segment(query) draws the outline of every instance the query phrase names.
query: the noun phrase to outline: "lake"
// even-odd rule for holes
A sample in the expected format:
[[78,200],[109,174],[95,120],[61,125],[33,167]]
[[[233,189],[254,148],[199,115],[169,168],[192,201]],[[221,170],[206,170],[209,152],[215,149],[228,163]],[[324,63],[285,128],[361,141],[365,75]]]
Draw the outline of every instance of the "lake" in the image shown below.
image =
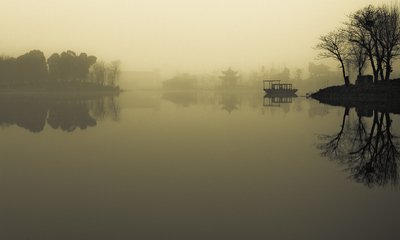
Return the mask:
[[290,99],[264,99],[262,92],[186,91],[129,91],[114,97],[4,96],[0,96],[0,239],[245,239],[393,239],[397,236],[400,195],[398,184],[398,138],[400,134],[399,115],[376,112],[369,109],[349,109],[321,104],[316,101],[301,97]]

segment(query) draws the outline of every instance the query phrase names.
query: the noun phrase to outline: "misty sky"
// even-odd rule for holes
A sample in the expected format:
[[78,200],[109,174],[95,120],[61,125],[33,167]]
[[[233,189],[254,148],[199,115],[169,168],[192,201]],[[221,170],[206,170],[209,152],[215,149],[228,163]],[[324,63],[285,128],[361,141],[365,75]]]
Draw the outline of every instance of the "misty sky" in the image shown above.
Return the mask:
[[335,28],[346,19],[346,15],[370,3],[392,3],[397,1],[339,0],[282,0],[276,1],[262,0],[113,0],[1,0],[0,28],[2,33],[0,40],[1,54],[15,56],[33,49],[42,49],[48,57],[52,53],[69,49],[79,52],[83,51],[108,61],[120,59],[124,70],[149,70],[157,68],[163,71],[198,71],[219,69],[230,66],[237,68],[256,68],[262,65],[280,67],[306,67],[309,61],[315,59],[316,53],[313,48],[319,36]]

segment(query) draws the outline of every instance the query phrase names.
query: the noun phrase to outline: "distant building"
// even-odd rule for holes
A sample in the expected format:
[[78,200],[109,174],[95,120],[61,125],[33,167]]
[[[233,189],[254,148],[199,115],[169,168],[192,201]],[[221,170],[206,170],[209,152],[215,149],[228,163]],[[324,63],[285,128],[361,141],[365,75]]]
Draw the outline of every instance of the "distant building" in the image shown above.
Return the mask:
[[227,70],[222,72],[223,75],[218,78],[220,78],[222,82],[221,83],[223,88],[233,88],[237,86],[238,80],[239,79],[238,72],[234,71],[230,68]]

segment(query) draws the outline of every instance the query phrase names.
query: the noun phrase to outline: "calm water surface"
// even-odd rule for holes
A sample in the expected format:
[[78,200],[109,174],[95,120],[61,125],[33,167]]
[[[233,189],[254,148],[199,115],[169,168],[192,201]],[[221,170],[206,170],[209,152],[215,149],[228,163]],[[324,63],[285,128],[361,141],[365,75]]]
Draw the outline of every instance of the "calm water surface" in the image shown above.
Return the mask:
[[81,99],[34,97],[15,98],[10,97],[2,98],[0,108],[0,239],[250,239],[394,239],[398,234],[400,207],[400,193],[397,181],[398,172],[397,137],[400,133],[400,118],[396,115],[324,105],[312,100],[297,98],[288,103],[266,100],[259,92],[184,92],[132,91],[113,98]]

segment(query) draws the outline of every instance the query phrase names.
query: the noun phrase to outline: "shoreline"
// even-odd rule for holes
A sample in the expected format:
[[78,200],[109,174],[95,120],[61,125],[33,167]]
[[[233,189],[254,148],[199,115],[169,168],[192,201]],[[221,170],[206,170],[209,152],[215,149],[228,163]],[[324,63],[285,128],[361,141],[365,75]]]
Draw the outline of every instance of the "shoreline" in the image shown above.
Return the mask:
[[101,86],[93,84],[87,83],[41,83],[39,84],[29,85],[25,84],[21,85],[4,86],[0,86],[0,95],[48,95],[71,94],[118,94],[124,91],[120,89],[119,86]]
[[354,107],[358,109],[371,110],[371,109],[383,112],[389,112],[397,114],[400,114],[400,80],[389,80],[391,81],[365,85],[354,85],[344,86],[346,85],[328,87],[311,94],[311,98],[318,100],[319,102],[335,106],[350,107]]

